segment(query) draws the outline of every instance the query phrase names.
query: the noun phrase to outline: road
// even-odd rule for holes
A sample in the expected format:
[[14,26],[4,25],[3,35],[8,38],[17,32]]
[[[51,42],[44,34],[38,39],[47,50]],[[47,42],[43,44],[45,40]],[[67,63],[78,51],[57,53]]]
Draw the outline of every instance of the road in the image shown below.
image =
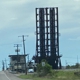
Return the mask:
[[21,79],[16,76],[15,75],[10,73],[7,71],[0,71],[0,80],[31,80],[29,79]]

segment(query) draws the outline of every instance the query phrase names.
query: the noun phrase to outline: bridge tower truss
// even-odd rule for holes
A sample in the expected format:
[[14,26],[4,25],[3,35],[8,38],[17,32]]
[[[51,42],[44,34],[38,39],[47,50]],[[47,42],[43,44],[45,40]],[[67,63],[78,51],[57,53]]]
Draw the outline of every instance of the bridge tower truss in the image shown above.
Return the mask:
[[60,58],[61,56],[59,54],[59,33],[58,18],[58,7],[52,7],[50,8],[36,8],[36,55],[34,57],[35,62],[40,63],[42,59],[44,59],[51,65],[53,69],[57,69],[61,68],[61,62]]

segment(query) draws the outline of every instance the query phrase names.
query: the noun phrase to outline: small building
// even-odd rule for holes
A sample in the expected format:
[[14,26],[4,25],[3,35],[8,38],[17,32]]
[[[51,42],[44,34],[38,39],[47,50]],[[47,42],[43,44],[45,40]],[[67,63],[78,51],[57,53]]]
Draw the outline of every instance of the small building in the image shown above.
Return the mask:
[[25,72],[25,59],[27,55],[9,55],[10,59],[10,70],[12,71]]

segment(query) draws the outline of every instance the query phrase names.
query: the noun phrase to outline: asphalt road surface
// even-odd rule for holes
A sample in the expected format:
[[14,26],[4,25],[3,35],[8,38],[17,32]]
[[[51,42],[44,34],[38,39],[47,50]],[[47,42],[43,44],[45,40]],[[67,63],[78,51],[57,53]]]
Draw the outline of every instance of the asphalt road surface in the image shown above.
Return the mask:
[[10,73],[7,71],[0,71],[0,80],[31,80],[29,79],[21,79],[14,75],[15,74]]

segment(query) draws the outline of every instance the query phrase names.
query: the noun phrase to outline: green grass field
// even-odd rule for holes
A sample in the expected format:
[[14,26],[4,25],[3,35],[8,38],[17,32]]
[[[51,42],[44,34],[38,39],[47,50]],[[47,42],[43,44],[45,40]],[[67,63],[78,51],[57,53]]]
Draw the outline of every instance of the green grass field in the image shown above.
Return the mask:
[[21,75],[20,74],[19,78],[26,79],[39,80],[80,80],[80,76],[78,74],[78,76],[74,74],[74,71],[56,71],[54,72],[52,73],[54,74],[48,74],[47,76],[43,77],[39,77],[35,74]]

